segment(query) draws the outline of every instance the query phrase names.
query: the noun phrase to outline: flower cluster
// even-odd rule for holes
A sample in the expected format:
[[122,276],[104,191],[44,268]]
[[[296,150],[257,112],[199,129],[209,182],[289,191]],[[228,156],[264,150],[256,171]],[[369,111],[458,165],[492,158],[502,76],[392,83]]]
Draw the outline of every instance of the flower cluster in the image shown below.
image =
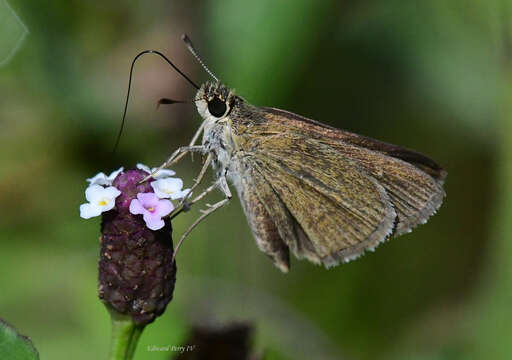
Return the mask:
[[172,225],[168,215],[174,207],[169,199],[161,199],[156,196],[151,185],[153,178],[148,178],[149,172],[137,168],[124,171],[118,174],[110,185],[122,193],[115,198],[114,209],[101,213],[101,245],[98,269],[98,296],[111,312],[132,317],[132,321],[142,326],[151,322],[162,313],[172,298],[176,276],[176,264],[173,258]]
[[[161,218],[168,215],[174,210],[174,204],[169,200],[179,200],[189,195],[190,189],[183,189],[183,181],[179,178],[173,177],[176,173],[172,170],[166,169],[150,168],[142,164],[137,164],[137,168],[152,176],[150,184],[154,192],[143,192],[137,193],[136,197],[130,200],[129,209],[130,213],[134,215],[142,215],[147,227],[152,230],[157,230],[164,227],[164,222]],[[121,168],[113,172],[108,176],[102,172],[86,180],[90,184],[84,193],[88,202],[80,206],[80,217],[87,219],[101,215],[102,213],[113,209],[116,205],[116,199],[121,195],[121,191],[113,185],[115,179],[125,170],[122,166]]]

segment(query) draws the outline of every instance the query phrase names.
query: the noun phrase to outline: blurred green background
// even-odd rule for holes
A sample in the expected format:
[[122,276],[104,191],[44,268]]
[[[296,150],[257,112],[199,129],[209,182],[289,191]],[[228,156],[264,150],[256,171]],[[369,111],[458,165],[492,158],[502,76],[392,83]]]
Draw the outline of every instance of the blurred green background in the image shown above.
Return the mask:
[[[157,57],[147,56],[137,64],[126,130],[115,158],[110,155],[120,123],[131,59],[143,48],[160,49],[198,83],[209,78],[180,42],[180,35],[187,32],[215,74],[253,104],[286,109],[338,127],[414,149],[431,156],[448,170],[447,198],[436,216],[412,233],[390,241],[355,262],[327,270],[302,261],[293,261],[290,274],[281,274],[257,248],[237,200],[215,214],[194,231],[179,253],[175,298],[164,315],[144,331],[135,359],[168,359],[172,353],[147,351],[148,346],[179,345],[194,322],[252,321],[256,329],[255,350],[267,349],[268,359],[512,359],[512,107],[509,103],[512,92],[512,8],[508,1],[448,0],[413,1],[381,0],[339,1],[328,0],[258,1],[225,0],[207,1],[43,1],[0,1],[0,316],[32,338],[43,359],[105,359],[109,348],[110,319],[96,295],[99,219],[82,220],[77,209],[84,200],[85,177],[141,162],[156,167],[176,148],[187,143],[201,121],[191,105],[173,105],[154,109],[160,97],[191,99],[195,90]],[[175,169],[188,185],[201,165],[188,157]],[[198,214],[197,209],[175,219],[176,239]],[[25,39],[13,57],[12,50],[25,34]],[[207,202],[221,198],[214,194]]]

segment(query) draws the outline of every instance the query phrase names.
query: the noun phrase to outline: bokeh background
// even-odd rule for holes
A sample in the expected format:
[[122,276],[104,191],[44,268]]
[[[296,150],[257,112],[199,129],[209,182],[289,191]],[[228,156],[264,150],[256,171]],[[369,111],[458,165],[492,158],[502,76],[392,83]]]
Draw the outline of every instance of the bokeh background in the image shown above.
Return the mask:
[[[255,328],[255,351],[265,351],[269,359],[508,359],[512,358],[512,100],[512,6],[506,0],[354,1],[314,0],[118,1],[49,0],[45,1],[0,0],[0,316],[31,337],[43,359],[105,359],[109,348],[110,319],[96,295],[99,219],[85,220],[78,217],[88,176],[141,162],[156,167],[176,148],[187,143],[201,121],[192,105],[154,106],[160,97],[191,99],[195,90],[158,58],[147,56],[137,64],[125,132],[115,157],[111,155],[126,93],[129,65],[137,52],[149,48],[161,50],[198,83],[209,78],[180,42],[180,35],[187,32],[216,75],[252,103],[286,109],[341,128],[414,149],[431,156],[448,170],[447,197],[437,215],[411,233],[386,243],[355,262],[327,270],[303,261],[293,261],[290,274],[281,274],[257,248],[237,200],[215,214],[194,231],[179,253],[175,298],[164,315],[144,331],[135,359],[169,359],[173,353],[148,351],[148,346],[180,345],[193,322],[222,323],[237,319],[251,322]],[[189,185],[202,162],[188,157],[175,170]],[[175,219],[175,237],[179,236],[198,214],[197,209]],[[221,198],[213,194],[208,203]],[[15,54],[12,50],[25,37]]]

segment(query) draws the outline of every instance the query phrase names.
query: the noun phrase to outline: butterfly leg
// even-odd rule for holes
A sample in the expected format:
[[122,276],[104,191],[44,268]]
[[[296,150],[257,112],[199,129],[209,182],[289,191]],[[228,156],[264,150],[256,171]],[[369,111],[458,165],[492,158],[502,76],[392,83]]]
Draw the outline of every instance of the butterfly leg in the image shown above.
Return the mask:
[[196,187],[199,185],[203,178],[212,160],[212,156],[213,155],[209,154],[206,159],[203,165],[197,178],[195,179],[193,184],[186,196],[184,196],[176,207],[170,215],[171,219],[173,218],[182,211],[184,210],[185,204],[187,200],[190,196]]
[[195,197],[194,199],[189,202],[188,201],[188,205],[191,205],[195,203],[203,198],[208,194],[220,186],[217,180],[216,182],[211,185],[207,188],[200,194]]
[[205,147],[202,145],[190,145],[192,146],[187,146],[179,147],[169,158],[166,162],[159,167],[157,171],[163,169],[161,168],[166,168],[176,163],[184,156],[188,153],[193,152],[205,152]]
[[[194,135],[189,144],[189,146],[194,146],[202,131],[203,131],[206,124],[206,121],[203,121],[199,128]],[[192,151],[191,156],[192,162],[193,160],[193,153]]]
[[226,197],[222,200],[212,205],[207,204],[208,209],[204,210],[201,210],[202,215],[197,218],[192,224],[183,234],[177,244],[174,250],[172,261],[174,261],[176,255],[180,247],[184,240],[197,225],[209,215],[223,206],[228,203],[232,196],[230,191],[225,177],[221,177],[211,186],[193,200],[192,203],[199,200],[204,197],[207,193],[211,191],[217,187],[223,192]]
[[197,146],[186,146],[180,147],[170,156],[166,162],[165,162],[149,175],[144,178],[141,182],[145,182],[146,181],[159,171],[172,165],[179,161],[183,157],[188,153],[193,152],[200,152],[205,153],[205,148],[201,144]]
[[228,185],[225,177],[220,177],[218,180],[189,202],[189,206],[195,203],[203,198],[209,193],[215,189],[219,188],[228,200],[229,199],[233,196],[232,195]]

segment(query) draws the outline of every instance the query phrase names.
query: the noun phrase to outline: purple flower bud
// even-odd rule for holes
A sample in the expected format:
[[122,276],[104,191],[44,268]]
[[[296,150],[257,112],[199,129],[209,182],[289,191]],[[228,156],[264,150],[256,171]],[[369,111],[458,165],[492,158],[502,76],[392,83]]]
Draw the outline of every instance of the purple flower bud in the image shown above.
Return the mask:
[[131,201],[140,193],[154,192],[149,181],[139,184],[149,173],[141,170],[129,170],[115,177],[113,184],[121,193],[116,199],[116,205],[114,209],[102,214],[101,237],[101,250],[99,264],[99,297],[109,308],[123,314],[131,316],[135,323],[142,325],[148,324],[161,314],[172,298],[175,283],[176,269],[175,262],[171,263],[173,253],[172,234],[172,227],[169,219],[164,219],[165,223],[164,227],[155,231],[149,230],[141,215],[132,215],[129,210]]
[[150,173],[137,169],[132,169],[118,175],[114,180],[112,185],[120,191],[121,191],[121,195],[116,200],[116,209],[120,212],[129,212],[129,209],[131,201],[136,198],[138,193],[145,193],[154,192],[150,184],[154,181],[152,178],[143,183],[139,183]]

